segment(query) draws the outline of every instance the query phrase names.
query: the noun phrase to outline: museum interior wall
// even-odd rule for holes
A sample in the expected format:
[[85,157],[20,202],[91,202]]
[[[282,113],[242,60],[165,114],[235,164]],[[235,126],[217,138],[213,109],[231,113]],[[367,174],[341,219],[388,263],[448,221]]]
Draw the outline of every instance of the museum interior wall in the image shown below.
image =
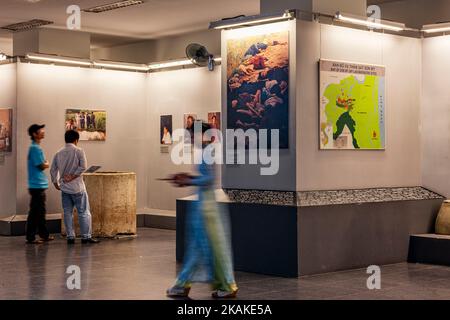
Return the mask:
[[[10,216],[16,214],[16,170],[17,166],[16,149],[16,136],[13,129],[13,146],[12,153],[5,153],[4,158],[4,162],[0,164],[0,202],[1,206],[0,213],[0,217]],[[16,113],[16,64],[7,64],[5,65],[0,65],[0,108],[12,108],[14,117]]]
[[[178,166],[172,163],[170,153],[160,153],[161,146],[159,141],[160,133],[160,115],[172,115],[173,129],[183,128],[184,114],[195,114],[199,120],[207,121],[208,112],[220,112],[221,108],[220,77],[220,66],[214,72],[210,72],[205,68],[194,68],[174,71],[149,73],[147,85],[149,116],[149,124],[150,137],[148,145],[149,152],[148,197],[149,208],[171,210],[175,210],[176,203],[175,199],[193,194],[195,190],[188,188],[175,188],[169,183],[162,181],[157,181],[158,178],[164,178],[171,174],[178,172],[191,172],[193,169],[192,165],[184,165]],[[216,170],[218,179],[220,182],[220,170]],[[168,147],[170,152],[174,146]]]
[[103,48],[94,48],[91,52],[92,59],[101,59],[115,61],[123,61],[139,63],[144,63],[179,59],[185,57],[185,50],[188,43],[199,43],[205,46],[213,55],[220,56],[221,50],[221,42],[220,38],[221,34],[219,30],[206,30],[204,31],[198,31],[175,36],[164,37],[152,40],[140,41],[135,43]]
[[[92,142],[81,142],[80,146],[86,151],[89,165],[101,165],[103,171],[131,171],[137,173],[137,199],[139,207],[145,207],[147,202],[147,183],[149,138],[146,129],[149,125],[146,118],[148,110],[146,102],[146,75],[141,73],[126,72],[22,63],[18,63],[18,122],[17,131],[18,135],[17,178],[17,212],[25,215],[28,206],[26,157],[29,143],[27,128],[32,123],[46,123],[46,138],[42,145],[46,156],[50,159],[64,144],[65,120],[65,110],[72,108],[106,110],[107,114],[107,138],[105,142],[96,141]],[[48,211],[55,213],[61,212],[59,194],[51,185],[48,195]]]
[[[299,191],[347,189],[382,187],[411,186],[421,185],[420,163],[421,159],[420,136],[419,126],[420,122],[421,84],[421,40],[417,39],[302,21],[298,21],[297,42],[305,45],[299,46],[297,57],[298,61],[297,112],[297,183]],[[372,151],[319,150],[319,83],[318,60],[323,59],[380,65],[386,66],[386,150]]]
[[[184,113],[196,114],[199,119],[207,119],[208,112],[220,112],[220,69],[210,72],[203,68],[196,68],[149,74],[129,72],[68,67],[22,63],[1,66],[0,74],[6,85],[2,87],[1,105],[16,107],[16,64],[17,66],[17,112],[15,118],[19,119],[16,127],[18,138],[13,148],[17,151],[17,160],[14,154],[6,156],[6,162],[0,171],[2,182],[2,216],[8,216],[16,213],[16,196],[17,198],[17,213],[26,214],[28,205],[26,160],[29,140],[26,130],[30,123],[45,123],[47,134],[42,146],[49,160],[63,145],[65,109],[87,108],[107,111],[107,141],[81,141],[80,146],[86,151],[89,165],[102,165],[102,171],[131,171],[137,173],[137,200],[139,210],[152,209],[175,210],[175,198],[191,195],[193,189],[176,189],[166,182],[156,180],[176,171],[192,171],[191,165],[177,166],[171,163],[170,153],[160,152],[160,115],[173,115],[174,129],[182,128]],[[60,212],[59,194],[51,185],[48,195],[48,212]]]
[[[281,176],[263,181],[254,178],[258,175],[243,167],[225,168],[222,185],[227,188],[296,191],[345,189],[423,185],[446,196],[450,194],[447,182],[450,174],[448,167],[450,122],[445,115],[449,113],[448,76],[450,65],[446,61],[450,51],[448,37],[438,37],[423,40],[297,20],[297,28],[290,26],[294,39],[291,51],[291,86],[296,88],[290,111],[291,136],[290,149],[282,151]],[[191,68],[145,74],[141,73],[21,63],[0,66],[0,78],[3,84],[0,97],[1,107],[17,107],[15,114],[17,135],[12,154],[6,156],[4,165],[0,165],[1,190],[0,195],[2,206],[0,216],[26,213],[29,199],[26,189],[26,156],[29,140],[26,131],[28,125],[35,122],[47,124],[47,137],[42,146],[48,158],[64,145],[64,113],[67,108],[84,108],[103,109],[107,111],[107,140],[103,142],[81,142],[86,151],[90,165],[100,165],[104,171],[134,171],[138,177],[138,207],[174,211],[176,199],[193,191],[172,188],[169,184],[156,180],[174,172],[189,170],[190,166],[178,167],[171,163],[169,154],[161,151],[159,139],[160,115],[173,115],[173,128],[182,128],[184,113],[194,113],[205,120],[208,112],[219,111],[224,104],[220,86],[224,76],[219,67],[212,73],[203,68]],[[386,151],[319,151],[319,82],[318,59],[327,59],[381,65],[386,66]],[[48,206],[49,212],[60,212],[59,194],[50,187]],[[171,46],[156,48],[154,52],[167,52]],[[180,37],[177,51],[187,44]]]
[[423,185],[447,197],[450,197],[450,115],[450,92],[449,88],[450,82],[450,36],[440,36],[442,37],[429,38],[423,40],[423,69],[422,88],[423,92],[422,103],[422,126],[421,130],[422,142],[422,175]]

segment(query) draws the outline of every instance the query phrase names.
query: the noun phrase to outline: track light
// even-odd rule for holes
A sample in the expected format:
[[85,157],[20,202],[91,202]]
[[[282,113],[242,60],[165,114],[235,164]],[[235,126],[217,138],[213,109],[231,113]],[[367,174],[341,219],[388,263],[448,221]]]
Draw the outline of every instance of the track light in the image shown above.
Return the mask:
[[441,23],[425,25],[422,27],[422,31],[426,33],[430,33],[449,32],[450,30],[450,22],[445,22],[447,23]]
[[342,22],[365,26],[369,28],[390,30],[398,32],[406,30],[405,24],[383,20],[377,20],[373,21],[369,18],[358,16],[353,15],[345,13],[337,12],[335,16],[335,19]]
[[269,15],[265,15],[243,16],[231,19],[225,19],[218,21],[210,23],[210,29],[227,29],[241,26],[245,26],[262,24],[267,23],[288,20],[296,18],[296,10],[288,10],[282,13],[274,15],[273,14]]
[[[169,68],[186,66],[190,65],[193,66],[192,61],[187,59],[148,64],[142,64],[128,63],[109,61],[92,61],[84,59],[65,57],[53,55],[49,55],[34,53],[30,53],[26,55],[27,60],[33,61],[62,64],[76,65],[78,66],[93,67],[131,71],[138,71],[147,72],[151,70],[155,70]],[[0,53],[0,62],[9,58],[7,55]],[[215,63],[220,63],[222,59],[219,57],[214,59]]]
[[[149,70],[156,70],[170,68],[188,66],[192,66],[194,65],[192,61],[188,59],[185,59],[181,60],[176,60],[164,62],[154,63],[148,65]],[[220,63],[222,60],[221,56],[217,58],[213,58],[216,63]]]
[[155,63],[149,64],[148,66],[150,70],[155,70],[167,68],[178,67],[190,65],[193,65],[192,61],[187,59],[183,60],[177,60],[165,62]]
[[92,62],[88,60],[76,58],[63,57],[59,56],[30,53],[26,55],[26,58],[30,60],[37,61],[53,63],[68,64],[72,65],[85,66],[92,66]]
[[115,69],[127,70],[136,71],[148,71],[149,67],[147,65],[143,64],[122,63],[121,62],[101,61],[94,61],[94,66],[99,67]]

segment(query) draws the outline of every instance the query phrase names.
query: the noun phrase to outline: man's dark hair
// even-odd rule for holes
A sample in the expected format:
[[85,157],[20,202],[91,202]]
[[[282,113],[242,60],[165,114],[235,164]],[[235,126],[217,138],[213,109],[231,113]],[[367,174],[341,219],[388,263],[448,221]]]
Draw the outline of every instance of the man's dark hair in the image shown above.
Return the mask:
[[70,130],[65,133],[65,142],[68,143],[73,143],[79,140],[80,136],[78,132],[74,130]]
[[45,128],[45,125],[40,125],[34,124],[29,127],[28,132],[30,137],[34,142],[34,137],[33,135],[38,133],[40,129]]

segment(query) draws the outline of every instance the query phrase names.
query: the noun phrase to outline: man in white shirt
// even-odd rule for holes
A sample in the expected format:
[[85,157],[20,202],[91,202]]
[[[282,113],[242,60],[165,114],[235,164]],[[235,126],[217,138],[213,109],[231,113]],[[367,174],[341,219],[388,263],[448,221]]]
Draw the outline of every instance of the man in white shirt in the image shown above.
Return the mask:
[[52,181],[56,189],[60,190],[62,194],[62,202],[64,213],[64,220],[66,228],[68,244],[75,244],[75,231],[73,225],[73,212],[75,206],[77,209],[83,244],[98,243],[100,241],[92,239],[91,233],[92,227],[91,216],[88,196],[82,175],[87,170],[87,163],[85,154],[82,149],[77,147],[79,139],[79,132],[72,130],[65,132],[65,138],[66,146],[57,153],[53,160],[50,173]]

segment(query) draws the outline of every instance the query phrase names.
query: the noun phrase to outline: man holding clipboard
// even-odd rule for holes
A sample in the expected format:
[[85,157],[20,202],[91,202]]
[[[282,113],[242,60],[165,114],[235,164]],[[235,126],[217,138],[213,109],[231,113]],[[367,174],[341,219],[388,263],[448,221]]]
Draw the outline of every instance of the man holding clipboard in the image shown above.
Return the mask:
[[53,160],[50,173],[52,182],[57,190],[61,191],[62,197],[62,204],[64,212],[64,219],[67,235],[67,243],[70,245],[75,244],[75,231],[73,225],[73,212],[75,206],[77,209],[82,239],[82,244],[95,244],[100,242],[92,238],[92,222],[88,196],[82,175],[87,170],[87,162],[85,154],[81,148],[77,147],[79,140],[79,133],[74,130],[70,130],[65,133],[65,138],[66,146],[57,153]]

